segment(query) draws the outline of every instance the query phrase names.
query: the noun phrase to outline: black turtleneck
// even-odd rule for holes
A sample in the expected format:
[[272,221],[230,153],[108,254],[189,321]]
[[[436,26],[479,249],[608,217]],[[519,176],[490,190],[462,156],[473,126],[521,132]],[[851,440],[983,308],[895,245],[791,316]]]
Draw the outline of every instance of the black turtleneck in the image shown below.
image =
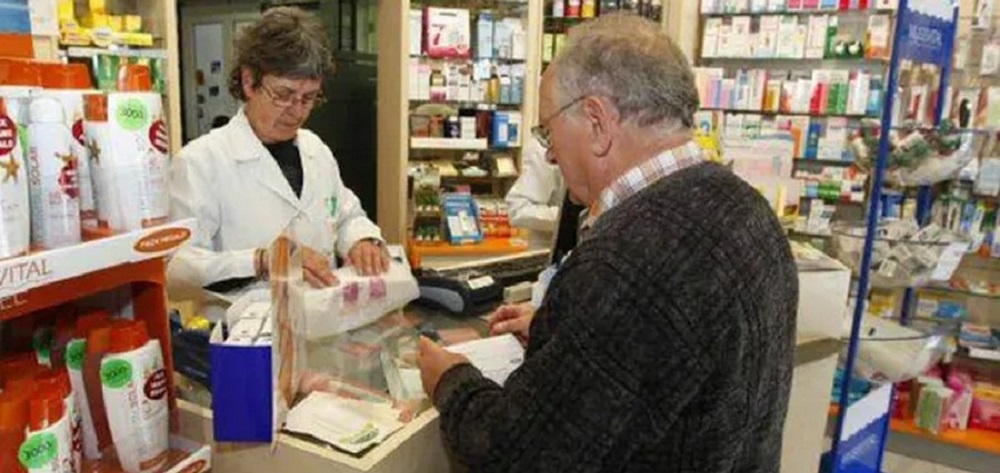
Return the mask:
[[304,176],[300,153],[294,139],[264,145],[276,161],[283,174],[297,197],[301,197],[304,179]]

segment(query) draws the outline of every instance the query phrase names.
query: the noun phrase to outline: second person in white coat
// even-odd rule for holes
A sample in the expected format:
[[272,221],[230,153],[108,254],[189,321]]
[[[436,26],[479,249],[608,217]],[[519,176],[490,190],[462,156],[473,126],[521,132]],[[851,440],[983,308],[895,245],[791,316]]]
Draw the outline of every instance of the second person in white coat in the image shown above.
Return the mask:
[[313,133],[301,128],[313,108],[323,103],[322,82],[332,63],[329,45],[321,25],[309,14],[293,8],[273,8],[259,22],[246,30],[237,41],[236,65],[230,78],[230,92],[244,104],[228,124],[186,145],[171,163],[171,219],[196,218],[198,226],[190,245],[180,251],[169,264],[168,279],[173,297],[193,296],[205,288],[222,292],[266,277],[267,247],[294,219],[300,244],[306,245],[303,264],[305,279],[315,287],[331,286],[337,282],[332,272],[337,256],[363,274],[372,275],[387,271],[389,262],[379,228],[368,219],[355,194],[343,184],[333,152]]
[[547,150],[532,136],[525,144],[522,155],[522,172],[508,192],[505,198],[508,205],[511,225],[517,228],[529,230],[531,247],[547,249],[552,245],[560,214],[560,209],[565,193],[562,177],[557,166],[547,160]]

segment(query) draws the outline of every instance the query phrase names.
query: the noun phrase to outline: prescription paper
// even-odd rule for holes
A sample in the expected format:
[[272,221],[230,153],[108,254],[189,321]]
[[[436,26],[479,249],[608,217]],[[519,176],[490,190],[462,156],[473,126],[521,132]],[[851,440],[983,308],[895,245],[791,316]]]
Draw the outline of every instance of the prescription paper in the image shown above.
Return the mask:
[[524,349],[513,335],[507,334],[501,336],[472,341],[446,347],[448,351],[466,356],[474,366],[480,370],[485,377],[503,386],[509,375],[524,362]]

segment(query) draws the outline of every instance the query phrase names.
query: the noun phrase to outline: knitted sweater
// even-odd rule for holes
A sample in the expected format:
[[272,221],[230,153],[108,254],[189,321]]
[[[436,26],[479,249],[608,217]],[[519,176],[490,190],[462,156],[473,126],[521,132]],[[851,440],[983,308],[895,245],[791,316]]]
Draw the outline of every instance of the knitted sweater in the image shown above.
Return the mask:
[[603,214],[556,275],[532,323],[526,359],[501,388],[466,363],[448,370],[439,383],[435,394],[444,440],[459,460],[478,472],[778,472],[783,428],[792,376],[798,291],[796,266],[776,218],[763,198],[739,178],[715,164],[702,164],[670,174]]

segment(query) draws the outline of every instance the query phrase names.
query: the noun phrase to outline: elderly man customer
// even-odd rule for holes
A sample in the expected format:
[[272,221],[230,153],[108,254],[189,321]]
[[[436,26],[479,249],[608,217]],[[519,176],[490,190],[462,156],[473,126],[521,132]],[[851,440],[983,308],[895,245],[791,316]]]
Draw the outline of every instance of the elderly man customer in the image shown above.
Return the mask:
[[777,472],[791,379],[798,292],[796,270],[786,239],[766,201],[755,190],[722,167],[705,161],[689,130],[699,101],[688,62],[676,45],[653,24],[634,16],[612,15],[573,28],[566,47],[542,76],[539,126],[534,131],[561,172],[573,199],[589,206],[588,232],[556,273],[538,312],[508,312],[494,321],[494,332],[515,331],[527,341],[527,359],[502,387],[487,379],[464,359],[423,338],[419,358],[424,387],[440,411],[443,437],[458,459],[474,471],[559,472]]

